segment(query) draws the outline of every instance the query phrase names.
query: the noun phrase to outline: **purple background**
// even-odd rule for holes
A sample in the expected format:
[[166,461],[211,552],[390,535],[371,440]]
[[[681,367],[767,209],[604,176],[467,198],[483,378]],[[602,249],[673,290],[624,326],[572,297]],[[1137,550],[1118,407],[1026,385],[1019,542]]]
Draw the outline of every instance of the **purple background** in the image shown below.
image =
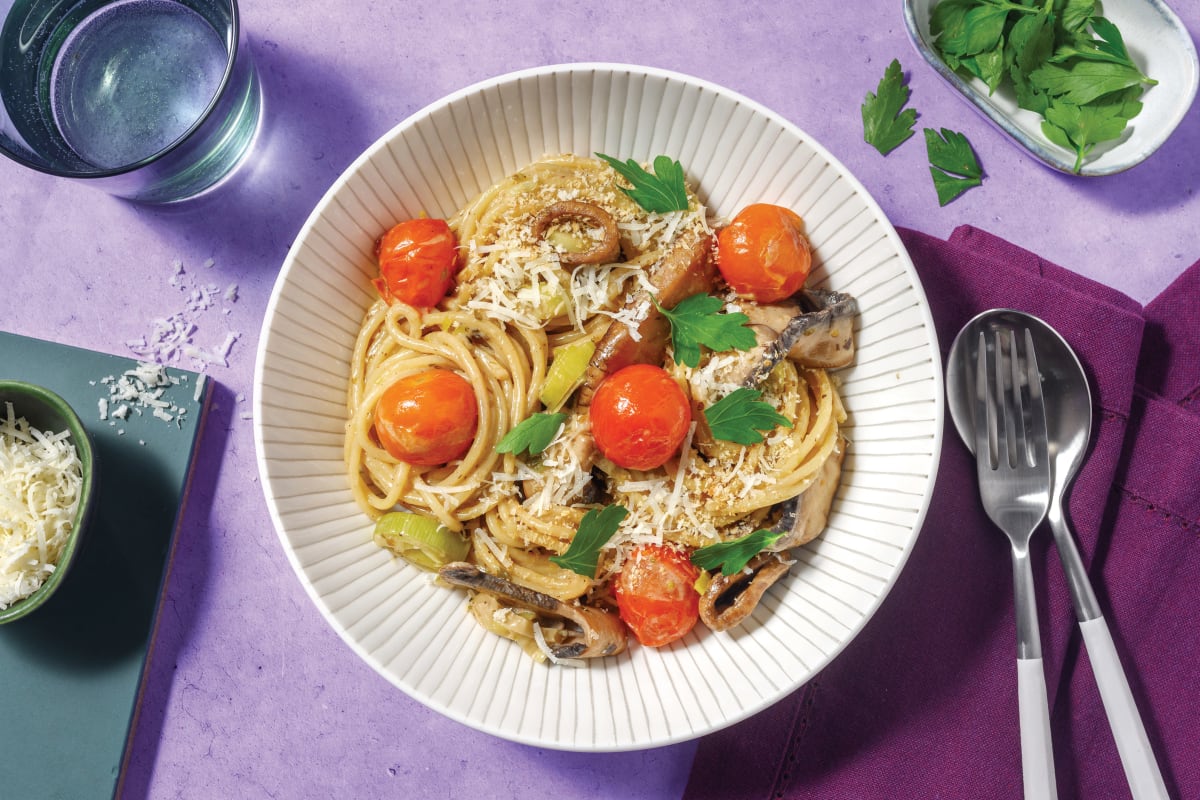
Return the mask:
[[[460,87],[515,69],[572,61],[614,61],[678,70],[724,85],[772,108],[820,141],[864,183],[894,224],[945,237],[957,224],[972,223],[1146,303],[1200,255],[1200,113],[1195,105],[1171,139],[1145,163],[1121,175],[1081,180],[1045,169],[993,129],[924,64],[907,40],[899,2],[691,2],[674,6],[642,2],[475,4],[450,1],[431,6],[352,0],[334,4],[247,0],[241,10],[266,93],[267,125],[253,161],[230,186],[213,196],[175,208],[143,208],[0,160],[0,329],[128,356],[126,342],[148,334],[153,320],[183,309],[185,296],[171,280],[178,260],[192,284],[237,285],[237,297],[195,316],[197,345],[215,347],[237,332],[228,365],[205,370],[218,383],[172,568],[125,780],[125,797],[678,797],[687,779],[695,744],[621,754],[567,754],[507,743],[438,716],[392,687],[356,657],[324,622],[292,572],[273,529],[257,478],[250,413],[255,350],[266,302],[286,252],[312,207],[356,155],[408,115]],[[985,182],[946,208],[937,207],[920,133],[885,159],[862,141],[859,105],[892,58],[899,58],[909,77],[919,127],[948,127],[968,134],[987,174]],[[1172,2],[1195,39],[1200,33],[1200,2]]]

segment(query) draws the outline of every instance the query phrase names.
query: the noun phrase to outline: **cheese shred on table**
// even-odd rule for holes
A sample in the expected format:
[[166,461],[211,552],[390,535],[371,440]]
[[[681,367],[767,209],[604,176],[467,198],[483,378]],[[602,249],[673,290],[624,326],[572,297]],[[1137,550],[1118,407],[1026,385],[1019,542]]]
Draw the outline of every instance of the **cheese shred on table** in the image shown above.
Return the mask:
[[16,417],[12,403],[5,403],[5,414],[0,417],[0,611],[32,594],[54,571],[72,527],[74,514],[82,492],[82,464],[67,432],[49,433],[32,428],[23,417]]

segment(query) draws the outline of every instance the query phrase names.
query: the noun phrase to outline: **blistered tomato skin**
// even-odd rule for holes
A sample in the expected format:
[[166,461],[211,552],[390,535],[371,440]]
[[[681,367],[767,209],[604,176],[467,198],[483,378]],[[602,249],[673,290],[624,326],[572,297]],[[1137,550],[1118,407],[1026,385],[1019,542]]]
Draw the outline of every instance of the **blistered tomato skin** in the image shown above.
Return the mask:
[[691,423],[691,407],[687,397],[676,381],[663,369],[654,365],[636,364],[624,368],[606,377],[596,390],[589,411],[593,437],[601,453],[612,462],[627,469],[648,470],[661,466],[677,453]]
[[401,378],[385,390],[377,403],[374,418],[374,429],[381,444],[394,458],[416,466],[434,466],[447,463],[464,455],[473,443],[477,428],[478,413],[475,394],[470,383],[457,373],[444,369],[433,368]]
[[790,297],[802,287],[811,270],[812,262],[811,246],[804,232],[802,219],[790,209],[770,204],[754,204],[746,207],[736,215],[730,225],[718,232],[718,267],[725,280],[739,295],[748,296],[759,302],[770,303]]
[[642,645],[654,647],[663,646],[683,637],[694,627],[699,617],[698,605],[699,599],[695,586],[700,570],[692,564],[684,551],[665,545],[643,545],[630,554],[615,581],[614,590],[619,616]]
[[399,223],[387,231],[377,242],[376,251],[379,265],[380,277],[372,281],[382,297],[390,303],[397,301],[419,308],[432,308],[445,296],[453,285],[458,268],[457,239],[445,220],[419,217]]

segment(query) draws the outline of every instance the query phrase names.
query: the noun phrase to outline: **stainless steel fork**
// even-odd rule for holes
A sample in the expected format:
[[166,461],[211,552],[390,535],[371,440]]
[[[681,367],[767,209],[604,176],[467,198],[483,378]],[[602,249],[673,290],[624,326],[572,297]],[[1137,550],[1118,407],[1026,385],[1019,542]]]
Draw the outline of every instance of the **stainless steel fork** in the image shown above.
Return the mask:
[[1041,381],[1030,331],[999,327],[980,332],[976,361],[974,410],[977,471],[983,505],[988,516],[1011,539],[1018,650],[1018,689],[1024,795],[1028,799],[1057,798],[1046,689],[1029,548],[1031,536],[1045,517],[1050,503],[1051,478]]

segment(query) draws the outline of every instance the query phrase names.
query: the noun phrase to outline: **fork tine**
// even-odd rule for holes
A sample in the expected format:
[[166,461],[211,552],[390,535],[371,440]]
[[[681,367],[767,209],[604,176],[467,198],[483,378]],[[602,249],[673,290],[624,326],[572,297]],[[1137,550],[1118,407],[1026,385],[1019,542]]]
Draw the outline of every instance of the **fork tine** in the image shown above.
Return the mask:
[[998,427],[996,460],[1000,466],[1011,468],[1014,464],[1013,457],[1017,450],[1018,443],[1014,404],[1010,399],[1015,388],[1011,370],[1015,362],[1011,351],[1006,361],[1005,352],[1006,338],[1011,348],[1011,338],[1004,335],[1012,331],[998,328],[995,332],[994,360],[995,386],[991,394],[990,404],[997,407],[996,414]]
[[1030,430],[1030,382],[1026,378],[1024,364],[1020,351],[1020,345],[1024,344],[1014,330],[1008,330],[1008,374],[1012,382],[1008,412],[1013,421],[1013,467],[1019,467],[1023,463],[1028,463],[1028,434]]
[[974,376],[974,414],[977,453],[986,453],[992,470],[1004,467],[1037,466],[1046,458],[1046,425],[1040,373],[1030,331],[1026,327],[1019,331],[1006,327],[997,327],[987,332],[981,331],[975,353]]
[[991,403],[994,395],[990,388],[991,381],[987,355],[987,337],[985,331],[980,331],[975,356],[974,372],[975,376],[973,413],[975,440],[975,452],[980,459],[986,454],[991,469],[996,469],[996,438],[995,415]]

